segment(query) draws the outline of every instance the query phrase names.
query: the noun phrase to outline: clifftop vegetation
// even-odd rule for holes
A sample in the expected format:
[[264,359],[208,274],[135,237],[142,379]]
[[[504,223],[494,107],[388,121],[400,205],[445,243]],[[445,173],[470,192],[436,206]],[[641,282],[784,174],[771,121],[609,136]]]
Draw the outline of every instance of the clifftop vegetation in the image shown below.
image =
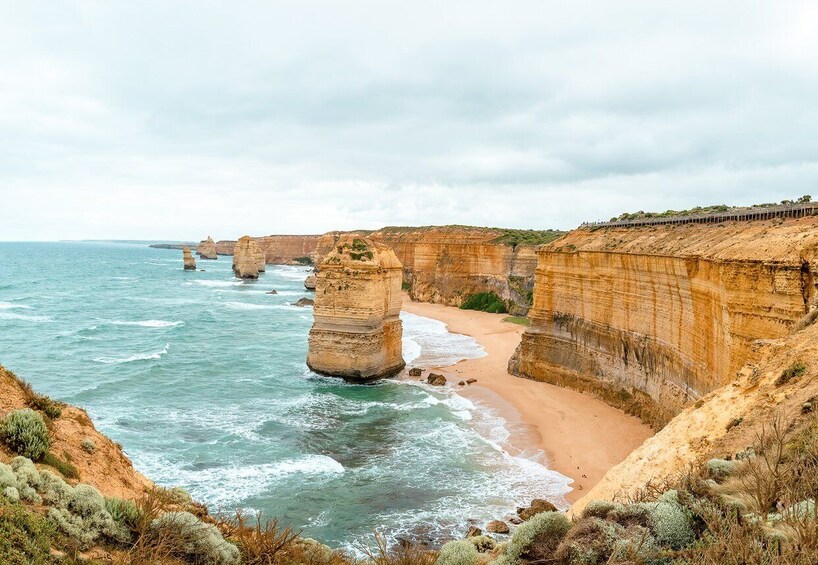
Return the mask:
[[611,222],[656,218],[662,218],[703,215],[733,211],[742,210],[751,210],[759,208],[765,208],[809,203],[813,198],[809,195],[805,195],[795,200],[784,200],[779,203],[768,203],[756,204],[744,207],[740,206],[716,205],[702,207],[698,206],[690,209],[682,210],[674,210],[670,209],[663,212],[648,212],[640,211],[630,213],[626,212],[610,219]]

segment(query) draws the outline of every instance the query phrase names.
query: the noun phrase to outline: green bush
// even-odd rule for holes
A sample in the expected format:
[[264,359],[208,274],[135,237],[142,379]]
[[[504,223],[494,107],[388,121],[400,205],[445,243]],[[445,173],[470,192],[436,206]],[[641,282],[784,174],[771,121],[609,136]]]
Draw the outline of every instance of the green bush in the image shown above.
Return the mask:
[[466,541],[472,544],[476,548],[478,552],[483,553],[493,550],[497,545],[495,540],[491,537],[487,535],[479,535],[479,536],[468,537]]
[[505,303],[494,291],[479,293],[469,295],[464,303],[459,308],[469,310],[475,310],[493,313],[507,313],[508,311]]
[[42,499],[36,490],[41,484],[41,478],[40,473],[32,461],[22,456],[17,456],[11,463],[11,467],[15,474],[17,481],[17,486],[21,499],[28,502],[37,503],[41,503]]
[[707,475],[711,478],[717,481],[720,481],[734,474],[736,469],[736,464],[734,461],[730,461],[723,459],[714,458],[709,460],[706,465]]
[[60,417],[62,413],[62,404],[55,401],[44,395],[34,395],[27,400],[27,406],[31,408],[42,412],[52,419],[56,419]]
[[17,487],[17,478],[11,466],[0,462],[0,488],[10,487]]
[[50,550],[55,537],[54,526],[47,520],[19,504],[0,502],[0,563],[17,564],[37,564],[42,565],[59,563],[58,559],[50,554]]
[[174,544],[178,549],[179,556],[198,563],[206,563],[216,565],[237,565],[240,561],[240,552],[236,546],[224,540],[218,529],[214,525],[204,523],[195,516],[187,512],[168,512],[152,522],[151,527],[152,534],[161,540],[173,540]]
[[11,450],[20,455],[36,461],[42,458],[46,453],[50,445],[50,439],[48,429],[40,414],[30,409],[14,410],[0,423],[0,438]]
[[55,522],[59,530],[75,541],[83,548],[91,547],[101,538],[116,542],[124,543],[131,539],[131,533],[125,528],[114,520],[110,513],[106,510],[104,498],[92,485],[80,484],[74,488],[66,505],[62,508],[51,508],[48,513],[48,518]]
[[20,496],[19,492],[17,488],[12,486],[8,486],[3,488],[0,492],[4,498],[11,502],[15,503],[20,501]]
[[71,479],[79,479],[79,473],[76,467],[72,464],[62,460],[52,453],[48,452],[43,458],[41,463],[51,466],[57,470],[65,477]]
[[538,514],[518,527],[514,532],[507,548],[507,556],[513,562],[517,562],[523,558],[534,560],[551,558],[553,553],[566,534],[571,528],[571,523],[562,513],[552,511]]
[[441,549],[437,559],[434,565],[476,565],[480,556],[478,551],[475,546],[468,540],[461,540],[447,543]]
[[792,380],[800,377],[804,375],[807,368],[805,364],[801,362],[795,362],[788,367],[788,368],[784,370],[775,383],[778,386],[784,385]]
[[105,508],[114,520],[119,524],[131,531],[135,530],[139,517],[139,510],[135,502],[130,500],[112,497],[105,499]]
[[657,541],[661,546],[679,550],[686,547],[692,543],[695,537],[691,513],[679,503],[677,490],[666,491],[656,503],[644,503],[650,512],[651,520],[651,529],[654,533]]
[[617,523],[593,517],[584,519],[577,524],[568,532],[559,545],[556,551],[555,556],[558,562],[573,565],[594,565],[608,563],[610,557],[614,550],[615,543],[623,537],[624,528]]
[[605,500],[591,500],[586,506],[582,513],[583,518],[595,517],[600,518],[607,518],[611,513],[621,512],[624,508],[622,504]]
[[56,506],[62,508],[66,507],[73,497],[73,488],[57,475],[47,470],[40,471],[40,483],[38,487],[38,491],[45,503],[52,506]]
[[97,449],[95,442],[91,438],[85,437],[81,445],[82,449],[89,454],[93,455]]

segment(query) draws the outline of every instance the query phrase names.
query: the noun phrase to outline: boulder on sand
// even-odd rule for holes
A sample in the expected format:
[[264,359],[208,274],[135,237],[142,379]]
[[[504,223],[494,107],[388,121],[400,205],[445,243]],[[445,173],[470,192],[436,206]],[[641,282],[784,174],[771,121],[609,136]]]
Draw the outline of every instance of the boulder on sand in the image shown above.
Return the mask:
[[444,375],[434,373],[430,373],[427,378],[427,383],[433,386],[442,386],[446,384],[447,380]]
[[418,377],[416,376],[421,376],[423,371],[421,368],[417,368],[416,367],[409,369],[409,373],[408,371],[409,376]]

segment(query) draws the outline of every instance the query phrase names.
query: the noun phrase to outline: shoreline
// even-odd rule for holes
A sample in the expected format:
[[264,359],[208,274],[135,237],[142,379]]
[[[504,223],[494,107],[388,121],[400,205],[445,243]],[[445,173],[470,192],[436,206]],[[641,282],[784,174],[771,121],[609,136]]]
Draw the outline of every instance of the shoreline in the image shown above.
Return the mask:
[[[403,311],[443,322],[451,332],[472,336],[484,349],[486,356],[431,369],[443,373],[460,395],[482,401],[498,411],[509,424],[511,447],[518,451],[541,450],[545,455],[547,467],[573,479],[572,490],[563,496],[573,504],[602,479],[609,469],[623,460],[654,432],[638,419],[606,404],[600,400],[569,389],[510,375],[507,371],[507,363],[519,343],[524,326],[502,321],[508,314],[494,314],[423,302],[413,302],[404,294]],[[478,382],[467,386],[458,386],[457,382],[474,377]]]

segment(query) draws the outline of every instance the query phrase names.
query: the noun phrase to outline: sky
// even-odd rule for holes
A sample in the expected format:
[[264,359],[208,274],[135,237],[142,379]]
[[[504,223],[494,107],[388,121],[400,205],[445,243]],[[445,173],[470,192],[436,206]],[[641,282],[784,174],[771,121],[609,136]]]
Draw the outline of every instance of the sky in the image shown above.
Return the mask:
[[251,1],[27,2],[0,0],[0,240],[234,238],[244,234],[305,233],[396,225],[462,224],[561,230],[628,211],[682,209],[698,205],[770,202],[818,192],[818,4],[814,2],[516,1]]

